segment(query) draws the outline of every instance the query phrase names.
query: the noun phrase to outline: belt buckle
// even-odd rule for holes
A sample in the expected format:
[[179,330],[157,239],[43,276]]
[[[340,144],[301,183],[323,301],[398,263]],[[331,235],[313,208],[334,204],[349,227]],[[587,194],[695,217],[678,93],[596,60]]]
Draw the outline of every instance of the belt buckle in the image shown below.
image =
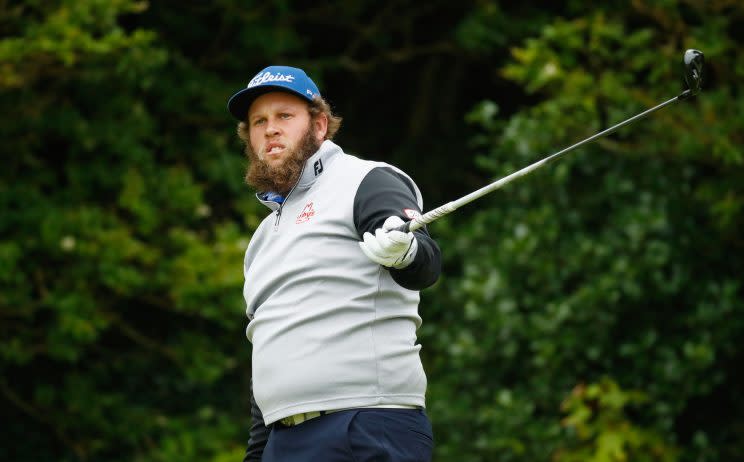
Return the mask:
[[326,414],[326,411],[309,411],[311,412],[301,413],[289,416],[282,419],[280,421],[283,425],[288,427],[295,426],[312,419]]

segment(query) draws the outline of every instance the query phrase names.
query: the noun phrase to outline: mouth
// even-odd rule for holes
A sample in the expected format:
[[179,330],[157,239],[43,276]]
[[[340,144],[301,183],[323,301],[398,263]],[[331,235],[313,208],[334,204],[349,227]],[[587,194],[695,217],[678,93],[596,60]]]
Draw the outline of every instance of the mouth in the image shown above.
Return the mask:
[[270,143],[265,147],[265,152],[267,156],[275,157],[282,153],[285,149],[285,146],[281,144],[277,143]]

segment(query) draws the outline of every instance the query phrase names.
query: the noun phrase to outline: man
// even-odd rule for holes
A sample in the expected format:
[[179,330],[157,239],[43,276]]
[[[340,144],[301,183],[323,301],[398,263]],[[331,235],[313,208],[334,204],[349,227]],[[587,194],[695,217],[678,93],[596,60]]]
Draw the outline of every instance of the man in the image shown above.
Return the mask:
[[422,321],[418,314],[419,291],[435,282],[441,269],[439,249],[424,228],[408,234],[393,229],[422,211],[422,196],[409,175],[385,163],[367,161],[348,155],[331,141],[342,120],[333,114],[313,81],[301,69],[273,65],[260,72],[227,102],[229,111],[239,120],[238,132],[250,161],[246,181],[258,191],[257,198],[272,211],[255,231],[245,255],[244,268],[248,323],[246,334],[253,346],[251,400],[253,421],[245,460],[270,462],[413,461],[430,461],[433,444],[431,425],[424,411],[426,382],[415,334]]

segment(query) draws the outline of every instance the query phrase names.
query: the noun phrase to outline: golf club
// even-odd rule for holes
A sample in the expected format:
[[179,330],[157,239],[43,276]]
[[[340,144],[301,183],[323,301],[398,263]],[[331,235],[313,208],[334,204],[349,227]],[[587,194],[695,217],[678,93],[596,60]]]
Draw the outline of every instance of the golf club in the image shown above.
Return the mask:
[[409,221],[394,230],[405,232],[414,231],[489,193],[500,188],[516,179],[525,175],[543,166],[569,152],[585,144],[612,133],[616,130],[679,100],[683,100],[698,94],[701,88],[703,75],[704,56],[701,51],[693,49],[687,49],[683,59],[685,70],[684,76],[687,88],[680,94],[671,99],[623,121],[598,133],[515,172],[461,198],[443,205]]

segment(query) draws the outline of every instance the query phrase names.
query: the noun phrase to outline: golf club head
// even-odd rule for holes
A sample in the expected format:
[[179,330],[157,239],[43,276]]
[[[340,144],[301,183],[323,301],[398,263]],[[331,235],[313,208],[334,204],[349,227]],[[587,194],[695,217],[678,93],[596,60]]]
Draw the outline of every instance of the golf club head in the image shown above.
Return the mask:
[[693,49],[687,49],[683,57],[685,68],[685,81],[691,97],[699,93],[702,83],[704,60],[704,56],[701,51]]

